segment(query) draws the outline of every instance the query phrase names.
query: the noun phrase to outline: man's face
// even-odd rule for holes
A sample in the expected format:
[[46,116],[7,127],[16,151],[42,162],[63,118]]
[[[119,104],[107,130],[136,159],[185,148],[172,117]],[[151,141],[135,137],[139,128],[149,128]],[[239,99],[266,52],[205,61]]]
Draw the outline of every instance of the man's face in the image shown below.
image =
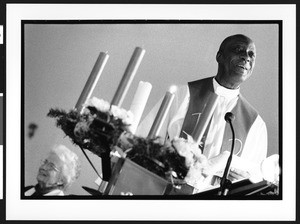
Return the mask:
[[58,156],[54,154],[50,154],[43,162],[40,167],[38,172],[37,179],[41,187],[52,187],[61,184],[61,168],[62,170],[63,163],[59,158]]
[[217,59],[219,63],[223,68],[224,73],[222,78],[226,80],[228,83],[232,83],[239,84],[243,82],[251,76],[255,63],[256,49],[254,43],[250,39],[246,38],[232,38],[225,46],[223,52],[219,55]]

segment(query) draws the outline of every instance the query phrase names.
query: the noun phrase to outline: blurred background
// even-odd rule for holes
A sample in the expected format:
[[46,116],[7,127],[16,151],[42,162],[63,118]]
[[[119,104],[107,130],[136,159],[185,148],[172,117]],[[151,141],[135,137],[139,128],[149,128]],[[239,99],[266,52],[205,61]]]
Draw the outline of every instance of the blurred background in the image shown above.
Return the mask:
[[[64,135],[63,131],[55,126],[55,120],[46,116],[50,108],[72,109],[76,103],[100,52],[108,52],[109,57],[102,74],[92,95],[107,101],[111,101],[135,48],[140,47],[144,48],[146,52],[134,79],[122,105],[124,109],[129,109],[131,103],[139,81],[146,81],[152,83],[152,90],[143,114],[143,118],[154,105],[165,93],[171,85],[183,85],[190,81],[215,75],[217,71],[217,64],[215,57],[220,44],[227,36],[240,33],[249,36],[255,43],[257,50],[256,64],[252,76],[241,87],[241,93],[259,112],[266,123],[268,130],[268,156],[278,152],[278,132],[279,73],[279,54],[279,28],[277,24],[205,24],[200,21],[198,24],[170,23],[149,24],[151,23],[134,24],[24,24],[24,33],[24,136],[24,168],[25,186],[36,184],[36,176],[41,161],[55,144],[64,144],[75,152],[80,157],[82,164],[82,172],[80,177],[73,185],[68,193],[80,195],[89,195],[81,186],[86,186],[97,189],[95,182],[97,176],[79,148],[71,143],[70,139]],[[101,159],[87,151],[87,153],[99,172],[101,172]]]

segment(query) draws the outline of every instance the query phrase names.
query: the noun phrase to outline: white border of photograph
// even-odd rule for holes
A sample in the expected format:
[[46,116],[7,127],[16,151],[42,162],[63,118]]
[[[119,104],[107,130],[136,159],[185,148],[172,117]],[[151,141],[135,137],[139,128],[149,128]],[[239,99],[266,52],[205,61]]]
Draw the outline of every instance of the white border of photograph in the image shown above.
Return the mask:
[[[139,220],[277,220],[295,220],[295,189],[296,185],[295,166],[296,155],[295,138],[295,102],[296,65],[295,61],[296,49],[295,43],[296,31],[296,5],[290,5],[147,5],[141,5],[77,4],[7,4],[7,95],[6,113],[7,129],[7,138],[6,201],[6,220]],[[257,201],[247,200],[232,201],[222,200],[99,200],[20,200],[21,177],[20,156],[20,132],[21,68],[21,20],[80,20],[86,20],[126,20],[140,19],[157,20],[171,19],[198,20],[283,20],[283,26],[283,142],[283,172],[287,174],[283,176],[283,200],[261,200]]]

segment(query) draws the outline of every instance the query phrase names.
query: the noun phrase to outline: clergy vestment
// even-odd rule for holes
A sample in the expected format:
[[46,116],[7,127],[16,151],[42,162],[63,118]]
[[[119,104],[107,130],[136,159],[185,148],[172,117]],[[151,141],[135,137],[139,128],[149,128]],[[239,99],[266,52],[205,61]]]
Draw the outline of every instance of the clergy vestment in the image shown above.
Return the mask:
[[[221,154],[225,151],[231,151],[232,136],[229,124],[227,126],[224,117],[226,113],[231,111],[235,115],[235,119],[232,124],[236,130],[236,138],[234,152],[234,158],[232,162],[232,167],[245,170],[252,173],[256,172],[260,167],[261,162],[266,158],[267,152],[267,131],[265,123],[257,112],[241,95],[238,89],[228,89],[218,84],[214,77],[210,77],[189,83],[188,86],[180,87],[177,91],[169,113],[160,131],[159,135],[164,139],[173,139],[178,136],[186,138],[186,136],[191,134],[195,126],[199,120],[210,91],[213,92],[219,96],[216,108],[213,114],[203,138],[201,140],[202,152],[209,160]],[[157,112],[160,106],[162,100],[160,100],[140,124],[135,135],[146,137],[150,129]],[[219,167],[223,173],[225,161]]]

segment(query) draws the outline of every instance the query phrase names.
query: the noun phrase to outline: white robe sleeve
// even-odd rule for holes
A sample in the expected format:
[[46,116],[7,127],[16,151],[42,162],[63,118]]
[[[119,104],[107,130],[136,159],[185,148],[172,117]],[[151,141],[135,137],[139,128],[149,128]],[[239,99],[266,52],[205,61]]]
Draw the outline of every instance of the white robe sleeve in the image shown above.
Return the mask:
[[241,157],[246,158],[250,161],[257,164],[261,164],[262,161],[266,158],[267,154],[267,131],[266,124],[259,115],[258,116],[249,131],[244,147]]
[[241,157],[233,156],[232,167],[243,170],[249,172],[250,176],[250,180],[253,182],[257,182],[262,180],[261,164],[267,155],[267,129],[265,123],[260,116],[258,116],[250,129],[247,137],[245,143],[243,151]]

